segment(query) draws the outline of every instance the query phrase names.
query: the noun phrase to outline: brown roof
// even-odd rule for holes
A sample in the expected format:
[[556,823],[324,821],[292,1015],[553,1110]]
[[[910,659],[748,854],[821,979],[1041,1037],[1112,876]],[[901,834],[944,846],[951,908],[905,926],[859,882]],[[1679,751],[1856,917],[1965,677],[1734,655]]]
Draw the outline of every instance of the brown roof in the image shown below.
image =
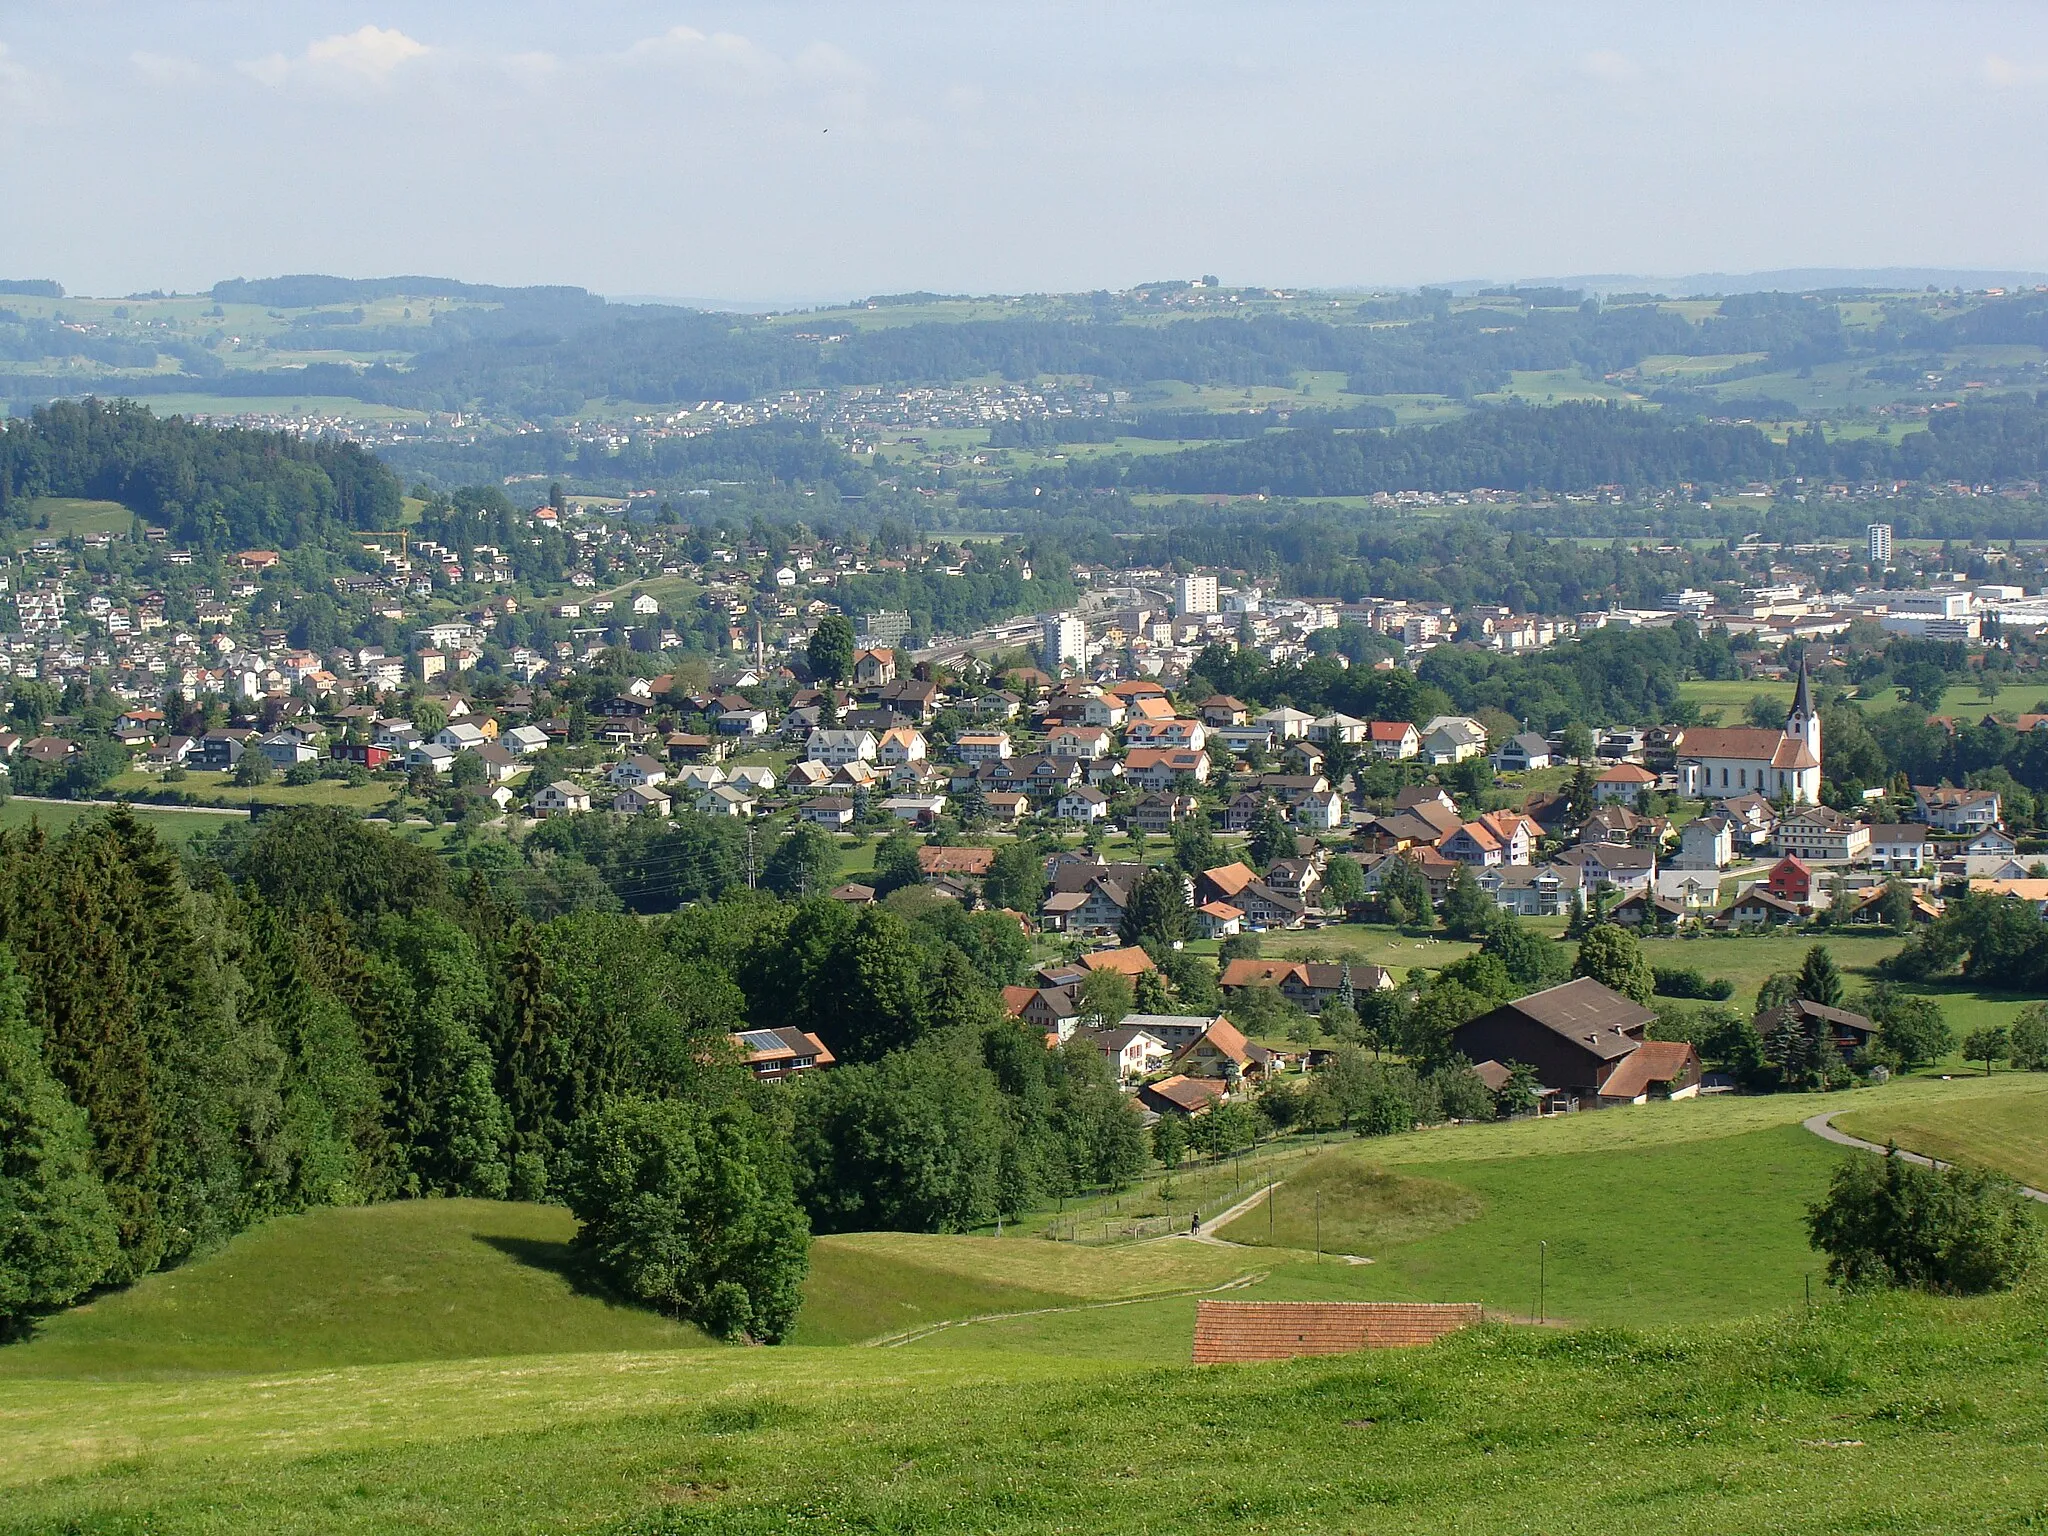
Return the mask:
[[1772,767],[1787,769],[1816,767],[1818,763],[1800,738],[1788,736],[1778,730],[1743,727],[1739,728],[1689,728],[1684,732],[1677,754],[1684,759],[1721,758],[1767,762]]
[[1256,873],[1240,861],[1203,872],[1203,878],[1212,887],[1226,897],[1235,895],[1258,878]]
[[1206,1111],[1224,1096],[1227,1087],[1219,1080],[1190,1078],[1176,1075],[1139,1089],[1140,1099],[1162,1101],[1154,1108],[1171,1108],[1191,1115]]
[[1081,964],[1091,971],[1112,970],[1124,975],[1134,977],[1140,973],[1157,969],[1148,953],[1139,946],[1091,953],[1082,957]]
[[1643,1044],[1634,1034],[1655,1018],[1655,1013],[1591,978],[1581,978],[1501,1005],[1605,1059],[1615,1059],[1628,1055]]
[[1696,1048],[1688,1042],[1647,1041],[1620,1063],[1598,1090],[1601,1097],[1631,1100],[1645,1093],[1652,1085],[1678,1082],[1690,1072],[1696,1072],[1698,1063]]
[[1198,1304],[1192,1359],[1195,1364],[1256,1362],[1312,1355],[1335,1355],[1375,1348],[1419,1346],[1482,1320],[1478,1303],[1336,1302],[1240,1302],[1200,1300]]

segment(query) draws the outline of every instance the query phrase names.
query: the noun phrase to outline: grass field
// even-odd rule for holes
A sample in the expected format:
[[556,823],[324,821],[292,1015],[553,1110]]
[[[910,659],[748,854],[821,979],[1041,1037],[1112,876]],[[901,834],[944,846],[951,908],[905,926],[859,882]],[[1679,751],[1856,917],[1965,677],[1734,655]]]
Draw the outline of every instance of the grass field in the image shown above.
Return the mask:
[[2015,1073],[1957,1080],[1940,1097],[1895,1099],[1878,1108],[1858,1109],[1835,1118],[1837,1128],[1872,1142],[1894,1142],[1907,1150],[1947,1160],[1972,1162],[2000,1170],[2036,1188],[2048,1189],[2048,1075]]
[[105,792],[111,796],[175,793],[194,803],[232,807],[304,805],[337,806],[368,814],[390,802],[397,786],[377,781],[355,788],[340,780],[329,779],[302,786],[287,786],[279,776],[262,785],[245,788],[234,785],[232,771],[188,770],[184,780],[170,783],[163,774],[130,769],[109,781]]
[[1483,1327],[1425,1350],[1242,1368],[1139,1370],[1064,1356],[964,1349],[693,1351],[358,1368],[239,1383],[0,1382],[0,1529],[16,1532],[757,1532],[1520,1531],[1717,1533],[2029,1530],[2048,1507],[2048,1309],[2033,1295],[1972,1304],[1895,1296],[1847,1302],[1716,1329],[1562,1332]]
[[[11,542],[14,549],[25,550],[41,539],[64,539],[98,533],[129,534],[134,525],[135,513],[118,502],[73,498],[45,497],[32,500],[25,510],[25,526],[13,532]],[[37,526],[45,516],[49,521],[47,527]]]
[[[0,804],[0,828],[26,827],[33,822],[52,832],[61,830],[82,816],[96,814],[109,808],[105,805],[12,798]],[[131,807],[136,816],[167,839],[182,840],[196,834],[209,835],[234,818],[213,812],[166,809],[136,805]]]
[[[1988,1303],[1888,1297],[1800,1306],[1807,1253],[1796,1213],[1843,1155],[1796,1125],[1819,1105],[1957,1119],[2023,1101],[2040,1083],[2017,1076],[1903,1084],[1841,1096],[1711,1100],[1301,1148],[1265,1247],[1166,1241],[1114,1246],[879,1233],[818,1239],[799,1343],[770,1351],[714,1346],[690,1329],[605,1301],[567,1255],[568,1215],[543,1207],[449,1200],[311,1213],[270,1224],[212,1256],[49,1322],[37,1342],[0,1351],[0,1532],[614,1532],[1232,1530],[1671,1532],[2025,1529],[2048,1508],[2048,1309],[2039,1290]],[[1420,1351],[1240,1368],[1186,1368],[1195,1292],[1247,1279],[1234,1297],[1479,1299],[1509,1315],[1532,1309],[1537,1240],[1549,1241],[1548,1311],[1590,1330],[1481,1328]],[[1324,1233],[1377,1260],[1358,1266],[1297,1252],[1303,1195],[1324,1194]],[[1255,1207],[1231,1235],[1262,1236]],[[883,1334],[895,1347],[834,1348]]]

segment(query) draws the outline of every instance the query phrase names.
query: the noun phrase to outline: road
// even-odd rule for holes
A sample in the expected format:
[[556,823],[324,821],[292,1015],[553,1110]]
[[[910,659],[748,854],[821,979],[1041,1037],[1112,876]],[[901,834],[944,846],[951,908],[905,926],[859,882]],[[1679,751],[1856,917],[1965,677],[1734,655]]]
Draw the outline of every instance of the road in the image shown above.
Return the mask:
[[[1832,1143],[1881,1154],[1888,1150],[1884,1146],[1849,1134],[1834,1127],[1831,1122],[1834,1115],[1843,1111],[1834,1111],[1809,1116],[1803,1123],[1805,1129]],[[1939,1160],[1899,1148],[1897,1155],[1907,1161],[1924,1167],[1939,1168]],[[2031,1199],[2048,1205],[2048,1192],[2022,1185],[2021,1192]]]

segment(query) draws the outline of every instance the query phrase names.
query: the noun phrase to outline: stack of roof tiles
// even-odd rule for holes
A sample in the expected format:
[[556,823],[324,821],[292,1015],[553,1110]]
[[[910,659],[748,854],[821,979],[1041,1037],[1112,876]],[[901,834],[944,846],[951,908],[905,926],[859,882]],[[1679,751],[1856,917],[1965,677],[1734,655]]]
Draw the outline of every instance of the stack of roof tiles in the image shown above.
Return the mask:
[[1193,1351],[1193,1363],[1242,1363],[1290,1358],[1297,1356],[1344,1354],[1368,1349],[1419,1346],[1482,1320],[1478,1303],[1321,1302],[1236,1302],[1203,1300],[1198,1302]]

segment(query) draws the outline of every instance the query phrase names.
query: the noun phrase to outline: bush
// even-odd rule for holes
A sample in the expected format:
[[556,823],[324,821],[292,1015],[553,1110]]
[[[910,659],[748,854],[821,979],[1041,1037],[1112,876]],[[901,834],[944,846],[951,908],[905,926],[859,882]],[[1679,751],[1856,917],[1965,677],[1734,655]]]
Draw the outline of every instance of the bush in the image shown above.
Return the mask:
[[1938,1171],[1906,1162],[1892,1147],[1881,1161],[1858,1156],[1838,1167],[1825,1198],[1808,1209],[1808,1229],[1813,1246],[1827,1254],[1829,1281],[1844,1287],[1902,1287],[1963,1296],[2010,1288],[2023,1277],[2039,1255],[2041,1237],[2028,1202],[2014,1181],[1990,1171],[1955,1164]]
[[1707,979],[1697,969],[1657,967],[1653,970],[1655,993],[1667,997],[1713,1001],[1724,1001],[1732,997],[1735,989],[1733,982],[1725,978]]
[[2035,1003],[2021,1010],[2010,1027],[2010,1061],[2015,1070],[2048,1071],[2048,1004]]

